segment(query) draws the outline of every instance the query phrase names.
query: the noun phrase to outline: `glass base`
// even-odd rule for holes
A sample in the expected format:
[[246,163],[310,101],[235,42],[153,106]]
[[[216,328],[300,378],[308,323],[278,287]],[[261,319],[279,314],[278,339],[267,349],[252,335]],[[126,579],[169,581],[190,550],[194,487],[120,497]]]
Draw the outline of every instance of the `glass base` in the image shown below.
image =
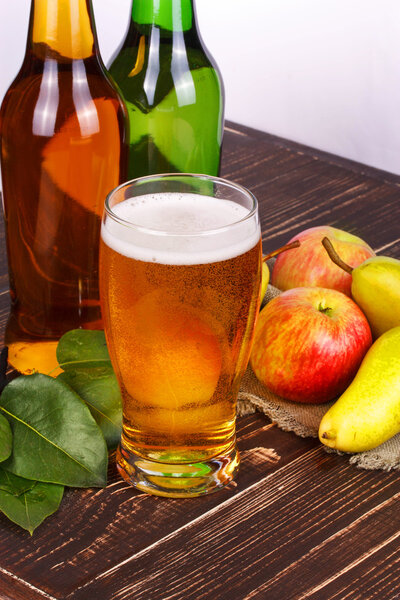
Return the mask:
[[239,464],[239,455],[235,444],[222,456],[217,456],[201,462],[182,464],[162,463],[144,458],[127,449],[122,441],[117,449],[116,460],[118,470],[123,479],[138,489],[153,495],[175,498],[183,498],[194,497],[211,493],[224,487],[232,481],[237,472]]

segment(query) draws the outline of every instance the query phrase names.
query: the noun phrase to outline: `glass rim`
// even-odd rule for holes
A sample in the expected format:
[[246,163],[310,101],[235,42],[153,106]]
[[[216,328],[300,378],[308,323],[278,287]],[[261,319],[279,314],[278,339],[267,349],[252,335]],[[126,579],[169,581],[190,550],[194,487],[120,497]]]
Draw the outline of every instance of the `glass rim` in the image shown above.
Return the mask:
[[[258,202],[255,196],[250,190],[239,184],[220,177],[201,174],[185,173],[163,173],[145,176],[124,182],[116,187],[107,194],[104,205],[104,209],[107,216],[122,225],[143,233],[162,236],[175,237],[193,237],[220,233],[228,230],[233,227],[252,219],[257,214],[258,206]],[[221,227],[206,229],[199,231],[174,231],[162,229],[152,228],[136,224],[121,217],[115,214],[109,204],[112,197],[121,190],[129,187],[139,182],[161,179],[173,179],[175,178],[189,178],[198,179],[215,182],[237,190],[243,194],[251,200],[252,205],[247,214],[238,220]]]

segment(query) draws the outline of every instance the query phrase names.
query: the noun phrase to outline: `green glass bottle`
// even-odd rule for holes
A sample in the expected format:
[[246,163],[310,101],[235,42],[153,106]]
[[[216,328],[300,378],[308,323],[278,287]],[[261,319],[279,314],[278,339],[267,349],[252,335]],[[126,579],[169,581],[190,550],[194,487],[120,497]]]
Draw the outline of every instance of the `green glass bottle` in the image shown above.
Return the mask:
[[128,176],[134,178],[155,173],[178,172],[199,173],[218,175],[223,128],[224,99],[223,84],[217,67],[205,48],[197,29],[194,0],[133,0],[131,18],[126,37],[111,62],[110,73],[119,87],[128,109],[130,126],[130,142]]

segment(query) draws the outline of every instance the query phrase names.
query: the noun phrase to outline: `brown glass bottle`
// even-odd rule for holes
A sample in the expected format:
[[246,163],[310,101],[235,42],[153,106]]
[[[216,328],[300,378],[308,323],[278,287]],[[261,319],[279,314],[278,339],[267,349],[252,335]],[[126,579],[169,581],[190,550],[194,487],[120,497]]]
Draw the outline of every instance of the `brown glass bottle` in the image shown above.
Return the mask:
[[101,328],[98,285],[98,250],[101,218],[105,196],[124,179],[126,113],[120,97],[108,78],[98,50],[91,0],[32,0],[31,13],[26,54],[21,70],[5,96],[0,114],[1,161],[11,297],[11,312],[6,332],[10,363],[24,373],[36,369],[45,372],[52,367],[57,340],[65,332],[74,328]]

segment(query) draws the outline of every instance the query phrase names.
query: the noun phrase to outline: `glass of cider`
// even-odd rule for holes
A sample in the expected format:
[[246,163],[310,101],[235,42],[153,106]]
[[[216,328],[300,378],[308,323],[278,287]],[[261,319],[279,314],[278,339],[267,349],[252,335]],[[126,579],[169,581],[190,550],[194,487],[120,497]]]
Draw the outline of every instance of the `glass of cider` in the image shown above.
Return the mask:
[[100,257],[100,283],[102,310],[108,347],[123,398],[123,430],[117,454],[117,466],[123,478],[140,490],[166,497],[190,497],[209,493],[227,485],[234,477],[239,464],[235,433],[236,404],[241,378],[248,363],[255,321],[259,306],[259,291],[261,279],[261,235],[256,199],[247,189],[223,179],[203,175],[168,174],[143,177],[119,186],[107,196],[102,223]]

